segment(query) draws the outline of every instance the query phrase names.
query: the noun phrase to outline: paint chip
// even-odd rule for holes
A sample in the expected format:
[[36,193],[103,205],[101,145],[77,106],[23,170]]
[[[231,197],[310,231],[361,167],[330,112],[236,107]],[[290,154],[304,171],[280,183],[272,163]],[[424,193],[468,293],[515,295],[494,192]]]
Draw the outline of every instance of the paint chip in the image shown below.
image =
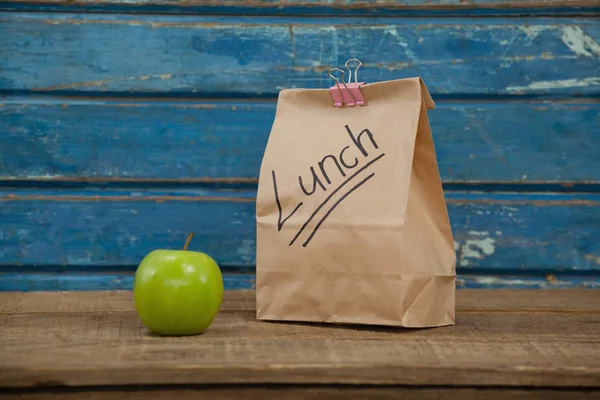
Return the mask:
[[570,27],[564,27],[561,39],[574,53],[580,56],[591,57],[600,56],[600,45],[593,38],[588,35],[578,26],[572,26]]
[[531,90],[545,90],[570,88],[585,87],[600,85],[600,77],[587,77],[589,78],[577,79],[571,79],[533,82],[524,86],[508,86],[505,91],[512,92],[521,92]]
[[488,235],[490,234],[485,231],[470,231],[467,233],[471,236],[476,236],[476,238],[466,239],[462,248],[462,252],[461,254],[462,258],[461,262],[465,265],[469,264],[468,259],[482,259],[493,254],[495,251],[495,246],[496,240]]
[[600,256],[597,256],[593,254],[586,254],[585,257],[586,260],[595,262],[596,264],[600,265]]
[[550,26],[545,26],[541,25],[543,26],[519,26],[518,29],[525,33],[528,38],[532,39],[536,37],[543,31],[554,27]]

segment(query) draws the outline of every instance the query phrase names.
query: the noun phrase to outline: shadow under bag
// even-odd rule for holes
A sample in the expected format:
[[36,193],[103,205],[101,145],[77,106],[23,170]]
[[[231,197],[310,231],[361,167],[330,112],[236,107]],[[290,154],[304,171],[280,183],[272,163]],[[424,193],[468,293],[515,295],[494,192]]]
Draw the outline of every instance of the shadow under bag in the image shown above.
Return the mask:
[[289,89],[280,92],[274,121],[261,166],[256,209],[257,228],[256,281],[257,318],[261,320],[295,321],[421,327],[452,325],[455,321],[456,258],[452,234],[427,113],[435,105],[420,77],[365,84],[361,82],[347,83],[343,80],[328,89]]

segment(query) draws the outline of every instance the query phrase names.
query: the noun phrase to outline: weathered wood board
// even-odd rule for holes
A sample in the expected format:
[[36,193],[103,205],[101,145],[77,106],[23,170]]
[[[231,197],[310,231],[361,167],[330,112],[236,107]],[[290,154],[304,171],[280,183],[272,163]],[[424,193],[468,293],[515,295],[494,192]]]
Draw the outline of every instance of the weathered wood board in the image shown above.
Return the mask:
[[0,12],[0,59],[5,60],[0,81],[0,91],[19,91],[86,93],[96,92],[117,93],[145,92],[159,94],[229,96],[275,96],[280,89],[292,87],[325,88],[334,84],[325,71],[331,66],[342,66],[347,59],[359,56],[363,64],[361,79],[369,82],[422,75],[432,93],[455,96],[468,95],[596,95],[600,86],[600,26],[595,18],[454,18],[425,20],[417,18],[329,18],[235,17],[92,14],[61,14]]
[[439,1],[423,0],[398,1],[390,0],[224,0],[41,0],[5,0],[0,3],[0,11],[103,12],[124,13],[185,14],[218,15],[286,15],[297,16],[403,16],[433,17],[448,16],[567,16],[598,15],[600,8],[596,0],[523,0],[519,1],[493,0],[443,0]]
[[[131,266],[126,266],[117,271],[102,269],[81,268],[77,266],[40,268],[36,269],[19,266],[15,266],[11,272],[0,272],[0,292],[20,291],[25,292],[63,291],[132,290],[135,268]],[[480,274],[460,273],[457,279],[457,289],[556,289],[564,290],[573,289],[600,289],[600,281],[593,275],[582,273],[578,274],[560,273],[554,271],[550,273],[537,273],[511,275],[513,271],[509,270],[502,274],[494,274],[484,269],[479,271]],[[237,273],[229,272],[233,268],[223,268],[224,289],[227,290],[254,289],[256,280],[254,273]]]
[[[275,102],[237,101],[184,101],[74,100],[67,98],[36,98],[31,100],[16,97],[0,101],[0,179],[16,179],[54,181],[94,179],[116,181],[152,180],[203,181],[226,180],[257,180],[261,161],[275,113]],[[448,101],[436,102],[436,109],[429,112],[442,179],[447,183],[465,182],[520,183],[600,183],[600,158],[597,153],[600,142],[600,103],[596,101],[553,102],[533,101],[492,102]]]
[[[32,268],[15,266],[11,268],[1,267],[0,278],[0,292],[59,291],[121,290],[132,290],[135,270],[135,266],[121,266],[116,272],[113,268],[93,269],[72,265],[65,267],[56,267]],[[503,277],[491,277],[487,275],[460,280],[462,287],[477,288],[485,287],[498,288],[512,288],[516,287],[527,288],[600,288],[600,283],[593,279],[584,277],[548,279],[536,277],[521,277],[510,279]],[[233,268],[222,268],[224,285],[224,290],[254,289],[256,280],[254,273],[229,273]],[[13,272],[5,272],[9,269]]]
[[[4,243],[0,266],[21,265],[136,266],[146,253],[156,248],[180,248],[188,232],[196,232],[193,247],[208,252],[223,266],[253,266],[255,262],[255,191],[164,190],[148,191],[64,191],[21,190],[17,192],[0,191],[0,237]],[[600,198],[598,194],[541,194],[537,195],[515,194],[466,194],[451,192],[446,195],[457,250],[459,270],[463,272],[476,268],[527,270],[600,271]]]
[[77,390],[71,390],[50,392],[42,390],[25,391],[17,390],[7,392],[2,399],[9,400],[79,400],[83,394],[87,400],[111,400],[117,395],[123,395],[129,400],[161,400],[166,398],[181,400],[196,400],[200,397],[213,399],[228,400],[275,398],[283,398],[291,400],[323,398],[334,400],[363,400],[367,399],[394,400],[399,398],[414,400],[475,400],[483,398],[490,400],[503,400],[508,398],[512,400],[535,399],[594,400],[600,399],[600,392],[593,389],[583,391],[576,389],[531,389],[485,388],[452,389],[444,388],[420,388],[390,385],[382,386],[371,386],[371,385],[347,387],[339,385],[326,385],[320,384],[315,386],[303,385],[292,385],[276,386],[256,385],[245,387],[231,387],[231,385],[214,385],[209,388],[180,385],[176,388],[157,388],[145,389],[124,387],[95,388],[93,392]]
[[255,398],[266,393],[292,399],[331,395],[335,398],[391,398],[403,394],[413,398],[507,398],[596,398],[600,389],[600,334],[597,329],[600,318],[599,291],[484,291],[464,290],[457,293],[456,325],[442,328],[409,330],[377,327],[292,323],[260,322],[255,319],[254,291],[227,291],[221,311],[209,329],[203,335],[187,337],[159,337],[148,332],[135,313],[131,292],[47,293],[0,293],[0,396],[8,398],[81,398],[102,399],[126,394],[131,399],[146,394],[159,398],[197,398],[205,394],[222,398]]
[[405,0],[401,2],[389,0],[260,0],[106,0],[14,0],[4,2],[10,4],[23,4],[31,6],[47,4],[59,6],[80,5],[124,5],[138,8],[144,5],[154,5],[179,6],[182,12],[187,7],[226,7],[233,14],[237,8],[256,8],[260,10],[277,8],[289,12],[298,13],[301,8],[327,9],[332,10],[338,9],[351,11],[356,10],[369,10],[373,12],[380,13],[386,10],[409,10],[413,9],[422,10],[466,10],[485,9],[498,10],[523,9],[528,10],[534,8],[565,10],[575,9],[582,10],[595,10],[598,6],[594,0],[514,0],[510,1],[500,0],[444,0],[440,1],[422,0]]
[[[597,311],[599,306],[596,301],[600,295],[599,291],[575,290],[564,290],[557,293],[553,296],[534,290],[465,290],[457,292],[456,311],[461,312],[475,312],[479,311],[494,312],[551,312],[566,313],[589,312]],[[102,311],[108,313],[134,311],[133,294],[130,290],[120,291],[53,292],[23,293],[14,292],[0,293],[0,314],[43,313],[96,312]],[[225,294],[220,310],[224,312],[235,311],[254,311],[256,306],[255,290],[235,290]]]
[[460,287],[592,288],[600,286],[600,160],[597,156],[600,143],[600,4],[594,1],[526,0],[409,1],[341,0],[11,0],[0,4],[0,290],[97,289],[131,288],[132,271],[146,253],[155,248],[180,247],[187,232],[197,233],[193,246],[213,254],[225,271],[227,289],[252,288],[255,244],[254,193],[261,159],[272,123],[278,90],[292,87],[325,88],[333,84],[325,70],[358,56],[364,63],[359,76],[367,82],[422,76],[438,107],[429,114],[456,242]]

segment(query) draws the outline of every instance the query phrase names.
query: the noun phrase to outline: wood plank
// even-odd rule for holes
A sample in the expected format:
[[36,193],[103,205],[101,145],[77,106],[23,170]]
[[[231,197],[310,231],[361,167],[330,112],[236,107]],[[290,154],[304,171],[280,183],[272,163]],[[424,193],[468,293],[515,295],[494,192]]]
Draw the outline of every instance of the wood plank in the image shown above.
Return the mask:
[[120,93],[142,92],[181,95],[224,95],[229,94],[275,96],[280,89],[292,87],[325,88],[333,84],[325,71],[330,65],[342,65],[347,59],[359,56],[363,62],[360,77],[368,82],[422,75],[432,93],[460,95],[596,95],[600,84],[598,63],[600,28],[595,18],[449,18],[424,21],[418,18],[383,18],[375,20],[360,18],[319,18],[186,16],[32,13],[5,12],[0,14],[0,59],[7,60],[0,82],[0,90],[87,93],[91,92]]
[[[547,271],[539,276],[532,276],[524,275],[520,270],[508,270],[500,274],[484,274],[485,268],[478,274],[470,273],[467,269],[465,274],[460,273],[457,279],[457,285],[459,288],[480,289],[600,289],[600,276],[593,274],[588,275],[576,271],[564,273],[562,270]],[[113,286],[105,286],[106,290],[111,290]]]
[[[74,265],[68,266],[66,272],[64,267],[46,267],[41,271],[31,271],[27,266],[0,266],[0,292],[7,291],[52,291],[63,290],[67,291],[112,290],[131,290],[133,286],[134,273],[136,266],[129,266],[127,271],[112,271],[110,267],[107,271],[91,271],[85,267]],[[227,268],[223,270],[224,289],[228,290],[251,289],[255,287],[256,278],[254,272],[248,274],[227,272],[233,268]],[[583,287],[600,287],[600,279],[589,277],[583,279],[557,280],[558,284],[552,287],[568,287],[572,288]],[[493,286],[498,287],[498,283]]]
[[11,0],[0,2],[0,11],[45,11],[143,13],[152,13],[234,15],[316,15],[320,16],[341,15],[382,15],[453,16],[461,15],[474,16],[506,15],[541,16],[594,15],[600,9],[594,0],[516,0],[511,1],[493,0],[444,0],[435,2],[428,0],[412,0],[399,2],[391,0],[342,0],[338,1],[322,0],[228,0],[224,1],[208,0]]
[[[132,291],[68,291],[54,292],[8,292],[0,293],[0,314],[9,313],[13,314],[26,313],[71,313],[96,312],[100,310],[105,313],[126,312],[135,311]],[[220,311],[251,311],[255,309],[255,290],[229,290],[224,297]],[[589,292],[583,291],[573,291],[576,307],[587,307]]]
[[434,10],[485,9],[542,8],[597,8],[597,3],[592,0],[515,0],[508,1],[502,0],[444,0],[433,2],[429,0],[405,0],[400,3],[392,0],[362,0],[358,1],[350,0],[333,1],[329,0],[185,0],[50,0],[11,0],[11,4],[28,4],[32,5],[51,4],[67,6],[68,5],[123,5],[139,7],[146,5],[158,6],[163,5],[176,5],[180,7],[222,7],[239,8],[249,8],[270,9],[276,7],[283,10],[291,8],[296,12],[305,8],[324,8],[348,10],[358,10],[365,9],[380,13],[386,10]]
[[[255,205],[253,191],[179,191],[175,190],[130,192],[92,191],[0,191],[0,237],[3,241],[1,266],[77,266],[82,268],[94,266],[110,267],[137,266],[146,253],[158,248],[181,248],[189,231],[197,234],[190,247],[210,253],[221,266],[255,266]],[[461,273],[484,268],[492,274],[499,270],[573,272],[599,271],[600,265],[600,219],[599,194],[501,194],[471,194],[448,192],[446,196]]]
[[[270,323],[256,321],[254,311],[227,311],[219,313],[213,325],[203,335],[179,338],[159,337],[148,333],[132,310],[116,311],[105,299],[106,293],[96,293],[100,300],[88,297],[86,301],[99,307],[94,311],[68,312],[68,304],[78,304],[72,299],[63,303],[64,313],[31,313],[49,296],[43,295],[36,301],[29,297],[30,310],[26,305],[13,307],[14,313],[0,314],[0,386],[48,386],[197,384],[335,384],[436,385],[485,387],[491,385],[505,387],[527,386],[540,387],[600,387],[600,333],[596,328],[600,320],[599,303],[589,296],[587,310],[556,312],[512,312],[529,306],[527,297],[498,298],[508,306],[506,311],[458,311],[456,326],[432,329],[399,329],[291,323]],[[560,298],[555,304],[567,304],[572,293],[554,291],[546,294]],[[469,294],[474,302],[485,299],[490,291],[479,291]],[[457,297],[457,308],[465,308],[461,303],[467,297]],[[240,294],[225,293],[235,302]],[[54,293],[59,297],[80,295]]]
[[[91,271],[85,267],[75,265],[68,267],[66,272],[64,267],[46,267],[43,272],[32,270],[26,267],[13,265],[1,266],[0,271],[14,271],[12,272],[0,272],[0,292],[13,291],[83,291],[130,290],[133,286],[133,272],[134,266],[129,267],[130,271]],[[576,272],[557,275],[555,271],[539,275],[511,275],[518,272],[507,268],[504,274],[485,274],[485,268],[478,274],[464,274],[460,271],[457,280],[457,288],[462,289],[557,289],[565,290],[572,289],[600,289],[600,277],[596,274],[583,274],[579,277]],[[256,278],[253,270],[251,273],[224,273],[224,286],[226,290],[255,289]]]
[[[203,341],[221,344],[227,342],[233,345],[247,341],[251,343],[286,341],[288,345],[296,341],[355,340],[413,342],[417,340],[430,341],[454,341],[458,343],[485,341],[508,344],[531,341],[533,335],[537,344],[551,345],[559,342],[585,344],[600,349],[600,332],[594,325],[600,321],[600,310],[591,311],[556,313],[467,312],[457,317],[457,326],[452,329],[401,330],[397,329],[318,325],[297,323],[271,323],[255,322],[255,311],[224,311],[215,320],[212,333],[203,335]],[[136,346],[138,339],[152,336],[141,323],[134,311],[109,313],[103,311],[82,313],[29,313],[0,315],[2,339],[0,348],[10,361],[21,352],[40,351],[40,368],[46,367],[43,363],[45,356],[50,361],[50,353],[43,353],[44,347],[53,347],[58,338],[66,338],[74,344],[90,346],[114,339],[123,349],[127,343]],[[177,340],[165,340],[161,345],[176,344]],[[191,338],[183,340],[189,344],[199,341]],[[3,351],[10,346],[15,346],[9,354]],[[156,343],[144,339],[138,344]],[[190,358],[182,358],[181,363],[191,362]],[[108,362],[109,358],[101,357],[99,361]]]
[[200,386],[192,388],[185,386],[146,389],[142,388],[116,387],[84,388],[80,390],[71,388],[63,390],[38,388],[33,391],[11,390],[3,394],[3,399],[36,400],[67,400],[72,399],[103,400],[119,398],[125,398],[129,400],[157,400],[167,399],[188,400],[201,398],[238,400],[243,399],[283,398],[291,400],[307,399],[358,400],[372,399],[389,400],[400,398],[410,400],[472,400],[476,399],[503,400],[547,399],[588,400],[600,398],[600,392],[596,390],[542,389],[473,388],[449,388],[382,386],[354,386],[348,387],[340,385],[330,387],[302,385],[267,386],[261,387],[242,387],[226,385],[220,387],[208,387]]
[[[222,180],[256,181],[264,151],[275,113],[275,102],[237,101],[153,101],[45,99],[16,97],[0,101],[0,179],[28,179],[45,181],[94,179],[113,182],[140,180],[152,182],[170,180],[190,182]],[[600,182],[600,163],[594,143],[600,135],[600,105],[599,101],[565,102],[454,102],[442,100],[436,103],[436,109],[429,113],[442,178],[445,183],[476,182],[531,183]]]
[[[501,386],[599,387],[600,382],[600,369],[597,356],[600,347],[597,343],[509,342],[490,343],[484,340],[465,342],[420,340],[314,340],[272,341],[258,340],[230,343],[205,340],[170,342],[159,338],[154,341],[133,339],[129,340],[111,338],[104,343],[85,343],[67,338],[60,345],[48,343],[33,343],[26,347],[11,343],[11,348],[3,350],[4,359],[0,361],[0,386],[65,386],[123,384],[147,385],[214,384],[324,384],[329,383],[375,385],[423,385],[433,382],[440,385]],[[93,361],[81,355],[94,356]]]
[[[600,290],[486,290],[469,289],[456,291],[456,310],[461,313],[472,312],[550,312],[557,313],[600,312]],[[13,314],[26,313],[66,313],[103,312],[108,313],[136,311],[133,304],[133,293],[129,291],[114,291],[58,292],[18,292],[0,293],[0,314],[9,313]],[[233,290],[226,293],[221,307],[221,311],[255,311],[255,290]]]

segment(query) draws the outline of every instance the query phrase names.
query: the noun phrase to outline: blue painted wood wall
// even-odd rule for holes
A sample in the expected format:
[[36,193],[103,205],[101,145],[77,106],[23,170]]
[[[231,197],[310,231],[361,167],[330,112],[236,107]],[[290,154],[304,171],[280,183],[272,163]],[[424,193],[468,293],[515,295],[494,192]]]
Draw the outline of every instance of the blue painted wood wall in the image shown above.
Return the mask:
[[405,1],[375,0],[17,0],[0,2],[0,290],[68,290],[130,289],[136,266],[145,254],[156,248],[180,248],[189,230],[197,233],[191,247],[213,254],[225,272],[227,289],[252,287],[255,256],[254,198],[260,162],[274,115],[278,90],[293,87],[323,88],[331,85],[325,69],[354,57],[362,59],[361,78],[367,81],[423,76],[437,105],[430,118],[455,238],[458,258],[459,287],[561,287],[600,287],[600,5],[595,1],[526,0],[519,1],[483,0]]

